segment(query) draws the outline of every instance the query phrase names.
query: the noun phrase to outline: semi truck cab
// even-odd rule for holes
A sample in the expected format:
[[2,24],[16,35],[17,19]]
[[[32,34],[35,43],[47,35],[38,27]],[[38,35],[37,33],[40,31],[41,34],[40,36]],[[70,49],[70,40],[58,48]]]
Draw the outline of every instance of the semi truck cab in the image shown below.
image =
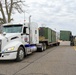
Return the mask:
[[0,60],[8,60],[17,59],[15,60],[19,61],[23,60],[24,56],[26,56],[26,55],[31,53],[37,50],[37,45],[39,42],[38,35],[39,37],[38,30],[38,25],[34,23],[31,23],[30,29],[29,27],[29,23],[24,23],[26,24],[4,24],[2,28],[2,34],[0,34]]

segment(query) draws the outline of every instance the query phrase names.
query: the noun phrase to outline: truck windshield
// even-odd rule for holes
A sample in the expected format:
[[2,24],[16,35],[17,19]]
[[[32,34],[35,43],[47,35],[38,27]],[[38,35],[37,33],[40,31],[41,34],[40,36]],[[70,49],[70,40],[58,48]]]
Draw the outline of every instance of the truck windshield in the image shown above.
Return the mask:
[[2,27],[2,31],[8,33],[21,33],[22,29],[22,25],[7,25],[9,26],[4,26]]

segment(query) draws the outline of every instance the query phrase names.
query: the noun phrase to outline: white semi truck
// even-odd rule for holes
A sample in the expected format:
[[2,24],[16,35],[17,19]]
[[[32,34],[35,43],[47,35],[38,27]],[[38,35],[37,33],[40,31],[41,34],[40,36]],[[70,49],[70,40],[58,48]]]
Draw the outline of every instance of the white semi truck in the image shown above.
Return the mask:
[[[19,24],[15,23],[17,24],[10,23],[8,24],[4,24],[2,27],[2,34],[0,34],[0,60],[10,60],[17,59],[15,60],[20,61],[24,59],[24,55],[25,57],[26,55],[38,50],[38,51],[42,51],[41,52],[47,49],[45,48],[52,45],[59,45],[59,42],[55,41],[57,42],[49,42],[48,39],[45,38],[41,39],[40,40],[41,35],[39,38],[39,31],[37,23],[31,23]],[[51,35],[52,34],[48,35],[51,36]],[[48,34],[47,32],[46,34]]]
[[39,38],[38,25],[35,23],[30,23],[30,27],[29,28],[29,23],[24,23],[26,24],[4,24],[2,28],[2,34],[0,34],[0,60],[8,60],[17,59],[15,60],[19,61],[23,60],[24,56],[26,56],[26,55],[31,53],[35,51],[37,51],[38,48],[42,51],[47,48],[46,47],[45,45],[44,48],[42,44],[39,44]]

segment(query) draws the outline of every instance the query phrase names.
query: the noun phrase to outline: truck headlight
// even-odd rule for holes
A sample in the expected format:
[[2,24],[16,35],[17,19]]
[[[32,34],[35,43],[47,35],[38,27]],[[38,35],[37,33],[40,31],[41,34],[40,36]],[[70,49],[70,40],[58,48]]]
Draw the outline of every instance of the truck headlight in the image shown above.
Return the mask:
[[13,47],[8,48],[4,51],[13,51],[15,47],[13,46]]
[[7,49],[8,51],[13,50],[14,50],[15,47],[11,47]]

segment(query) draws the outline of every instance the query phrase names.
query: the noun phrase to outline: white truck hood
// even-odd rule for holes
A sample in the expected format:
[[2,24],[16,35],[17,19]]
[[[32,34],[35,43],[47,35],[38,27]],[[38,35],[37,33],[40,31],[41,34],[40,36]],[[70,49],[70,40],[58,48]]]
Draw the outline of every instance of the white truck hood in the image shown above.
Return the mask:
[[9,39],[16,36],[20,36],[20,33],[6,33],[6,35],[0,34],[0,39],[3,39],[8,38]]
[[4,36],[8,38],[9,38],[17,36],[20,36],[20,33],[8,33]]
[[1,49],[3,52],[6,47],[6,45],[7,45],[12,41],[13,42],[15,40],[19,40],[21,36],[21,34],[19,33],[6,33],[5,35],[1,34],[0,35],[1,48]]

